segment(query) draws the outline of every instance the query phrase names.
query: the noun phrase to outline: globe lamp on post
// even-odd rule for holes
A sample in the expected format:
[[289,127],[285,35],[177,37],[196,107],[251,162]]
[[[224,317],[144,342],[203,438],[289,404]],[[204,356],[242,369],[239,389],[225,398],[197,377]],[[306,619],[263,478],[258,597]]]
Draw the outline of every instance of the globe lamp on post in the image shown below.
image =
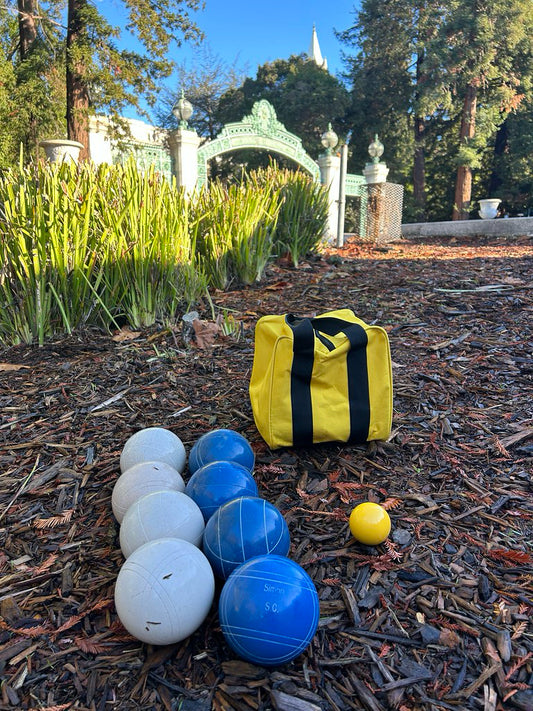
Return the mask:
[[331,155],[334,149],[338,142],[338,137],[336,133],[332,129],[331,122],[328,125],[328,130],[322,134],[321,138],[321,142],[325,149],[326,155]]
[[367,184],[385,183],[389,170],[385,163],[380,160],[385,148],[378,137],[378,134],[376,133],[373,140],[368,147],[368,152],[371,158],[371,162],[367,163],[363,171]]
[[380,159],[383,154],[384,150],[383,144],[379,140],[378,135],[376,132],[374,139],[368,147],[368,152],[371,158],[373,163],[375,164],[379,163]]
[[193,113],[193,107],[191,103],[186,99],[182,89],[181,97],[175,105],[172,112],[178,121],[179,129],[188,129],[188,122],[191,117]]

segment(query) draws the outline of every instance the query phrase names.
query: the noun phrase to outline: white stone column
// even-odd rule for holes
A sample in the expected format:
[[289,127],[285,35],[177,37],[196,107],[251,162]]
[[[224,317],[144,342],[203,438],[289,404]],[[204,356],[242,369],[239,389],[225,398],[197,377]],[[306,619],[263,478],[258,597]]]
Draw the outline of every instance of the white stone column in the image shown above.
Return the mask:
[[328,242],[336,241],[338,223],[340,171],[341,160],[340,156],[333,154],[323,154],[317,160],[320,170],[320,174],[321,184],[327,187],[329,196],[329,203],[328,222],[324,236]]
[[386,225],[385,184],[389,169],[384,162],[374,162],[366,164],[363,171],[367,184],[368,195],[367,212],[366,238],[372,240],[376,244],[380,243],[385,237]]
[[113,143],[109,136],[110,123],[110,117],[99,115],[89,117],[89,153],[91,161],[97,165],[104,164],[113,165]]
[[196,188],[198,177],[198,148],[201,140],[197,133],[187,129],[179,128],[169,134],[169,146],[174,164],[174,169],[178,186],[185,188],[187,192],[192,192]]

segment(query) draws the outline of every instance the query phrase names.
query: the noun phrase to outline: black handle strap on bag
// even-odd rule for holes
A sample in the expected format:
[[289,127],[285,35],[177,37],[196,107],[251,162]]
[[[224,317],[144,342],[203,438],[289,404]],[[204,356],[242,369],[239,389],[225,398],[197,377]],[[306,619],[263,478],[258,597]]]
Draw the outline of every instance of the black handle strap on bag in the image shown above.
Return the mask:
[[351,344],[346,363],[347,368],[350,428],[349,442],[363,442],[367,439],[370,420],[370,409],[366,350],[368,339],[365,329],[358,324],[333,317],[326,317],[313,319],[296,317],[292,315],[286,315],[286,321],[293,333],[293,360],[291,372],[291,400],[293,432],[293,444],[298,447],[313,444],[313,424],[311,390],[311,381],[314,359],[315,336],[332,351],[335,345],[321,334],[334,336],[341,332],[345,334]]

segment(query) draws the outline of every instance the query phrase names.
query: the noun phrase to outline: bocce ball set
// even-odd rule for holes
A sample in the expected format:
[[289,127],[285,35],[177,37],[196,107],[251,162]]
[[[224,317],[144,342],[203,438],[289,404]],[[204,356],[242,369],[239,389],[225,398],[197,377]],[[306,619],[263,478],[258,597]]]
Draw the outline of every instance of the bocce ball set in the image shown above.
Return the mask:
[[[283,664],[293,659],[307,648],[318,628],[319,604],[317,591],[307,572],[289,557],[290,534],[284,517],[276,507],[259,496],[253,473],[255,458],[251,446],[241,434],[229,429],[213,430],[201,436],[192,446],[188,460],[182,440],[171,431],[160,427],[150,427],[138,431],[125,442],[120,458],[120,475],[112,491],[112,510],[120,526],[119,541],[125,560],[118,574],[115,589],[115,603],[118,616],[128,632],[143,642],[160,645],[176,643],[190,636],[206,619],[215,597],[215,576],[223,582],[217,610],[223,635],[234,652],[247,661],[266,666]],[[374,546],[386,539],[390,530],[390,520],[384,508],[369,502],[354,508],[348,524],[355,539]],[[190,477],[186,485],[183,477],[187,464]]]
[[178,436],[164,428],[152,427],[138,431],[126,441],[120,457],[120,474],[112,492],[112,510],[120,526],[120,546],[125,559],[116,580],[115,603],[118,615],[126,629],[141,641],[157,645],[176,643],[191,635],[207,617],[215,597],[215,575],[223,582],[219,603],[219,619],[222,631],[230,647],[242,658],[261,665],[277,665],[289,661],[305,650],[316,632],[319,616],[318,594],[311,578],[297,563],[289,559],[290,537],[285,519],[277,508],[259,496],[253,473],[255,458],[251,446],[243,436],[233,430],[221,429],[208,432],[196,441],[189,453],[187,485],[183,478],[187,462],[185,447]]

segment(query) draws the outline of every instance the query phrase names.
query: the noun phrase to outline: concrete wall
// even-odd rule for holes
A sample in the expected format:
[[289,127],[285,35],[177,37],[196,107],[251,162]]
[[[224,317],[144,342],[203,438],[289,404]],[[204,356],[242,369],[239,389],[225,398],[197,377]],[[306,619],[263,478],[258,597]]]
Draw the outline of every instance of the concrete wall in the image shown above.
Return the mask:
[[480,235],[487,236],[533,236],[533,217],[518,217],[514,218],[503,218],[456,221],[430,222],[424,223],[403,224],[401,230],[403,238],[432,237],[459,237]]
[[[91,158],[95,164],[106,163],[113,164],[113,158],[114,146],[108,135],[110,120],[107,116],[99,115],[90,117],[89,126],[89,153]],[[129,125],[131,133],[131,143],[140,147],[160,147],[166,144],[168,132],[137,119],[126,119]]]

